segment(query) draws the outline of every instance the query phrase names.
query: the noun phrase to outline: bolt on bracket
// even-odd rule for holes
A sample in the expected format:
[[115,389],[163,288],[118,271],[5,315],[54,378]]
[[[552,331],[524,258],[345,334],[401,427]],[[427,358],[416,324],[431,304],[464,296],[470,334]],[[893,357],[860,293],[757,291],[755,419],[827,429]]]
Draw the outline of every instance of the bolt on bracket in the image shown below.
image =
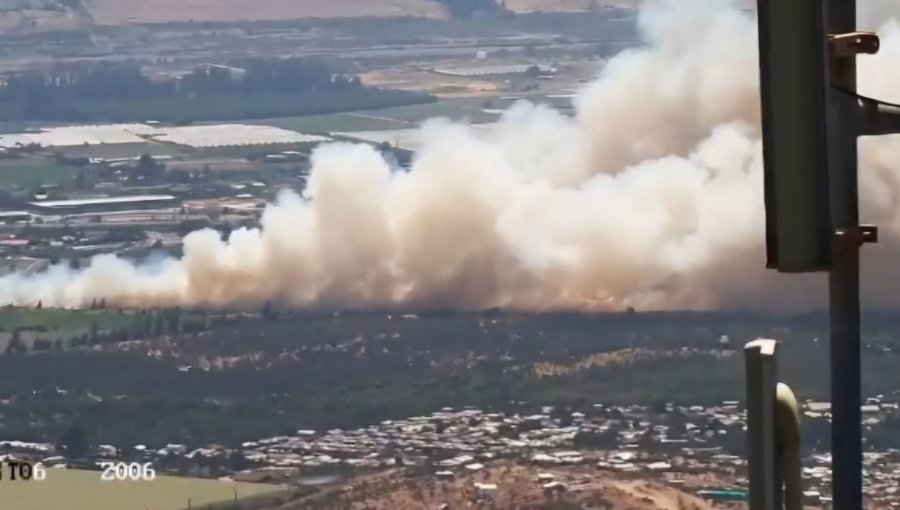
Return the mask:
[[880,40],[878,35],[873,32],[851,32],[840,34],[828,34],[828,40],[831,57],[840,58],[852,57],[858,54],[874,54],[878,52],[880,45]]
[[878,230],[876,225],[859,225],[854,227],[842,227],[835,230],[835,235],[838,240],[854,241],[858,246],[866,243],[878,243]]

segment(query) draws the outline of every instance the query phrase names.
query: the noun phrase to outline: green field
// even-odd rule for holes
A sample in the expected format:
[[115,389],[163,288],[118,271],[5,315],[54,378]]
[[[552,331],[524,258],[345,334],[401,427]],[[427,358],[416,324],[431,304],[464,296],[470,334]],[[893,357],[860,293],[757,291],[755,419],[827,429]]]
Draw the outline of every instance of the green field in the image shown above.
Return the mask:
[[[129,327],[135,319],[133,315],[126,313],[121,314],[116,311],[104,310],[97,311],[91,310],[38,309],[2,307],[0,311],[0,350],[6,348],[12,336],[12,331],[17,328],[26,330],[20,332],[20,337],[25,344],[30,346],[36,339],[40,338],[53,341],[57,339],[67,339],[73,336],[89,332],[93,323],[97,323],[98,331]],[[41,328],[40,332],[29,328]]]
[[38,184],[64,184],[72,181],[78,172],[78,168],[71,166],[66,166],[44,161],[22,160],[0,160],[0,187],[7,187],[30,188]]
[[465,119],[478,123],[495,121],[498,116],[485,113],[477,105],[460,102],[439,102],[432,103],[320,115],[260,119],[242,122],[253,124],[268,125],[310,133],[319,133],[349,131],[389,130],[415,128],[425,120],[436,117],[447,117],[458,120]]
[[142,143],[100,144],[65,147],[56,149],[70,157],[95,157],[111,159],[118,158],[138,157],[145,153],[155,156],[169,155],[174,156],[190,152],[187,148],[165,143],[149,141]]
[[76,332],[90,329],[91,325],[96,322],[100,330],[126,327],[132,323],[133,315],[107,310],[96,311],[92,310],[71,310],[46,308],[42,309],[16,308],[2,307],[0,311],[0,331],[4,330],[8,331],[17,328],[25,328],[42,326],[50,330],[60,330],[70,332]]
[[285,489],[281,486],[212,480],[161,476],[152,481],[102,481],[99,471],[48,469],[46,481],[15,482],[5,481],[0,484],[0,500],[4,509],[27,510],[181,510],[189,507],[195,510],[210,508],[224,508],[223,503],[233,502],[235,497],[239,500],[283,493]]

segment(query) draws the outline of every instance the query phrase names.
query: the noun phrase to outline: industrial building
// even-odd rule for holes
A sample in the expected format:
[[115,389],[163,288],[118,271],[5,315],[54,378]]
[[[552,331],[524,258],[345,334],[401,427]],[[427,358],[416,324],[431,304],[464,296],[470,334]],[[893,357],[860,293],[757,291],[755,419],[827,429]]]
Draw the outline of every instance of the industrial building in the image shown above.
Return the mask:
[[47,216],[77,214],[104,213],[120,211],[128,211],[154,209],[171,209],[181,207],[181,200],[173,195],[134,195],[132,196],[100,197],[83,199],[63,200],[49,200],[28,202],[28,207],[31,212],[38,215]]
[[533,72],[537,75],[551,75],[555,73],[556,69],[550,66],[531,64],[510,64],[508,65],[497,65],[475,66],[453,67],[435,68],[430,71],[434,73],[451,76],[470,78],[501,77],[503,76],[522,75]]

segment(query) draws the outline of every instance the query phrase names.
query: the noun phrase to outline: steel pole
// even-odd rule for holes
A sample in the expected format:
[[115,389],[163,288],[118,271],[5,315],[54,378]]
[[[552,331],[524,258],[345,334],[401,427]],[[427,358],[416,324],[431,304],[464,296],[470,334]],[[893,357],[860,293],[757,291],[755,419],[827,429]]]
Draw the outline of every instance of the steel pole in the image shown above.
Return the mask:
[[[829,274],[830,328],[830,370],[832,421],[832,439],[833,508],[841,510],[862,510],[862,459],[860,322],[859,251],[861,242],[858,235],[857,144],[857,129],[853,103],[839,100],[838,94],[831,94],[828,112],[828,137],[831,216],[836,231],[832,248],[832,264]],[[826,0],[825,5],[825,25],[828,33],[836,34],[856,31],[856,0]],[[856,91],[856,57],[829,58],[830,77],[833,84],[849,91]]]

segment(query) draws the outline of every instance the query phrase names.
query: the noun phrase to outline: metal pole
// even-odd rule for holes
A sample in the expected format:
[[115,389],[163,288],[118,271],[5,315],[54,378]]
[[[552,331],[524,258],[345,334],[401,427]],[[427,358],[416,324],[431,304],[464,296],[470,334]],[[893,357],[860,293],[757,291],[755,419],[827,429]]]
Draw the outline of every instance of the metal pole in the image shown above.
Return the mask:
[[770,339],[757,339],[745,345],[746,402],[748,439],[748,470],[750,495],[749,510],[781,510],[781,479],[776,459],[775,418],[776,376],[776,354],[778,343]]
[[[853,103],[838,100],[838,94],[832,94],[828,112],[828,137],[831,216],[836,231],[832,249],[832,266],[829,273],[830,321],[830,369],[832,420],[832,439],[833,507],[842,510],[862,510],[862,477],[860,317],[858,211],[857,174],[857,135]],[[828,33],[836,34],[856,31],[856,0],[825,0],[825,25]],[[849,91],[856,91],[856,57],[829,59],[831,83]]]

